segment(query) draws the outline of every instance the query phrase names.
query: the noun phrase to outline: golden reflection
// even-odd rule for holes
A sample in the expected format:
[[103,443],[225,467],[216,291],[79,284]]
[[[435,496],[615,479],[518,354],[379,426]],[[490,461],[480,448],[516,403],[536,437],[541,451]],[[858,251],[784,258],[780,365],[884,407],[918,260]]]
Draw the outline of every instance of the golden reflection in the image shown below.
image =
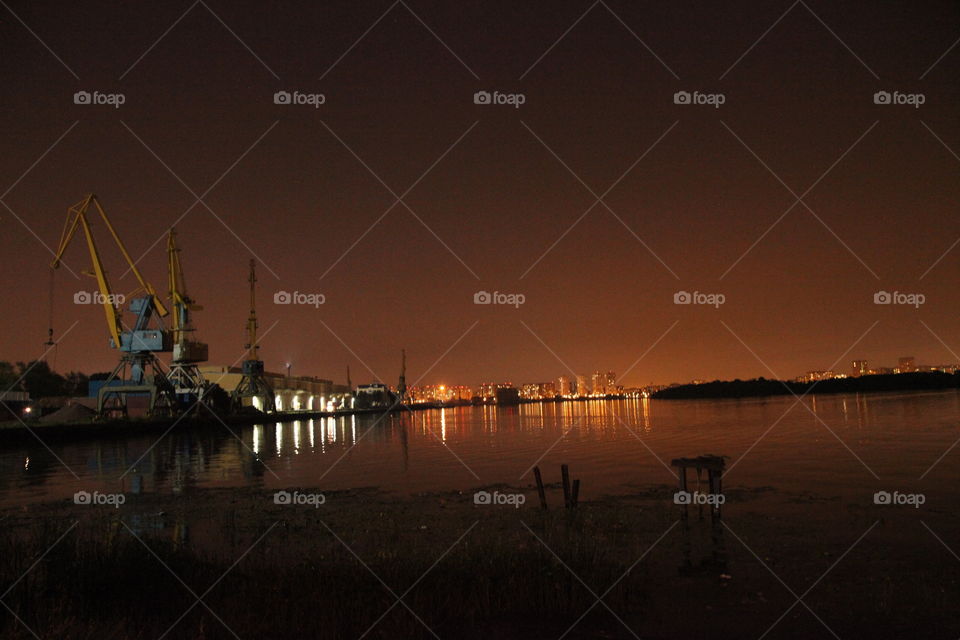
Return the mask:
[[311,418],[308,422],[309,439],[311,451],[315,448],[315,420]]
[[275,439],[276,455],[279,457],[281,454],[282,442],[283,434],[282,429],[282,424],[278,422],[275,425]]
[[325,421],[326,438],[328,443],[336,443],[336,420],[332,417],[328,417]]
[[262,425],[257,424],[253,425],[252,444],[253,453],[259,456],[263,440],[263,429]]
[[294,421],[293,429],[294,441],[294,454],[297,455],[299,454],[301,446],[301,428],[302,426],[301,421],[297,420],[298,421]]

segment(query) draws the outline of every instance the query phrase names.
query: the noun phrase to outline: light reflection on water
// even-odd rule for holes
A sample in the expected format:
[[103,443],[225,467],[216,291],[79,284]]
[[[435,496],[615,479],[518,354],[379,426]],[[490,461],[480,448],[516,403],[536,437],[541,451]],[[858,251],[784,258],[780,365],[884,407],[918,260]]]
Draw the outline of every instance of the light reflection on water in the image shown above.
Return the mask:
[[[799,407],[793,397],[714,401],[676,401],[624,400],[532,404],[515,407],[462,407],[374,416],[350,416],[254,425],[238,429],[239,439],[221,427],[176,431],[156,441],[158,434],[50,443],[52,451],[80,478],[80,482],[40,443],[23,442],[0,449],[0,506],[70,497],[77,489],[178,494],[195,488],[237,486],[346,488],[372,486],[404,492],[445,491],[503,482],[517,486],[533,482],[528,470],[538,461],[548,482],[557,480],[559,463],[569,463],[573,474],[582,479],[585,498],[631,491],[636,485],[673,484],[668,467],[671,458],[711,453],[729,455],[733,466],[725,485],[792,487],[838,494],[877,487],[872,471],[889,487],[915,482],[960,436],[960,393],[948,392],[807,397]],[[957,492],[959,446],[931,472],[928,481]]]

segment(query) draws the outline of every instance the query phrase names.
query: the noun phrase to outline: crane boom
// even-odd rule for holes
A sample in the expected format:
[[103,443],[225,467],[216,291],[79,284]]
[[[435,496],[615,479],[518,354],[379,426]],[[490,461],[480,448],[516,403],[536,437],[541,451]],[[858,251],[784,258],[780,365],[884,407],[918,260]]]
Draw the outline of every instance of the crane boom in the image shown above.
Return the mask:
[[250,258],[249,267],[249,278],[248,276],[250,299],[250,313],[247,324],[248,343],[245,345],[248,349],[247,361],[255,361],[259,360],[258,355],[257,332],[258,324],[256,315],[255,298],[255,286],[257,281],[255,271],[255,260]]
[[177,244],[175,229],[171,228],[168,235],[167,249],[168,259],[168,287],[170,300],[173,308],[173,320],[172,324],[173,342],[173,361],[182,363],[197,362],[207,361],[208,349],[207,344],[191,340],[190,335],[194,330],[191,318],[191,312],[204,309],[186,292],[186,285],[180,258],[180,250]]
[[64,254],[79,228],[83,230],[94,271],[92,275],[96,277],[109,331],[115,345],[120,345],[123,328],[120,307],[114,302],[118,299],[110,285],[91,226],[88,216],[88,210],[91,204],[95,207],[122,254],[130,270],[135,276],[142,290],[153,299],[155,309],[159,316],[164,317],[169,313],[152,286],[143,277],[109,219],[95,194],[89,194],[80,202],[69,208],[67,218],[54,259],[51,265],[53,269],[59,268]]

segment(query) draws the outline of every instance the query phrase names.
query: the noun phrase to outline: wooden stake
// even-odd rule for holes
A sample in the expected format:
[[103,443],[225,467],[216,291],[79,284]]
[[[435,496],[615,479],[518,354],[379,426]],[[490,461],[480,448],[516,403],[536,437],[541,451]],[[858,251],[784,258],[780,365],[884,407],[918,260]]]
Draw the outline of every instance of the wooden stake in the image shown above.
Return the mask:
[[546,499],[544,486],[540,470],[536,465],[533,469],[537,487],[540,504],[543,510],[547,510],[548,507]]

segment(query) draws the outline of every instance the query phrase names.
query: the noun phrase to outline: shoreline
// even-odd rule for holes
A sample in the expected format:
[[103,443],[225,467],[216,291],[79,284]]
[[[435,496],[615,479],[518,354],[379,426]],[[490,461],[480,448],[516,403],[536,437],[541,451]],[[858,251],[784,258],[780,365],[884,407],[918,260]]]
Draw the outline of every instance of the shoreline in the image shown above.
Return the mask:
[[[217,427],[242,427],[256,424],[275,423],[287,423],[306,420],[360,416],[378,416],[391,413],[493,406],[506,409],[535,404],[560,404],[570,402],[597,402],[635,400],[640,399],[622,395],[609,395],[602,397],[588,397],[540,399],[522,399],[516,404],[498,405],[494,403],[475,404],[467,402],[447,404],[431,403],[418,403],[393,407],[324,411],[277,412],[266,414],[240,414],[217,417],[195,414],[168,418],[70,422],[66,423],[41,423],[38,419],[0,422],[0,442],[22,439],[34,439],[40,435],[58,439],[85,439],[103,436],[148,433],[164,430]],[[654,394],[648,400],[681,401],[709,400],[713,401],[762,400],[769,398],[790,397],[790,393],[782,385],[783,381],[758,379],[749,381],[721,381],[670,388]],[[819,385],[805,385],[816,389],[796,392],[798,397],[822,395],[864,394],[881,395],[908,392],[933,392],[960,391],[960,374],[941,374],[936,376],[938,384],[923,386],[900,385],[890,387],[883,385],[874,388],[852,389],[848,385],[823,388]],[[773,390],[766,393],[723,394],[725,390],[745,389],[750,390],[761,388]],[[896,378],[912,374],[896,374]],[[876,378],[886,378],[890,376],[869,376]]]

